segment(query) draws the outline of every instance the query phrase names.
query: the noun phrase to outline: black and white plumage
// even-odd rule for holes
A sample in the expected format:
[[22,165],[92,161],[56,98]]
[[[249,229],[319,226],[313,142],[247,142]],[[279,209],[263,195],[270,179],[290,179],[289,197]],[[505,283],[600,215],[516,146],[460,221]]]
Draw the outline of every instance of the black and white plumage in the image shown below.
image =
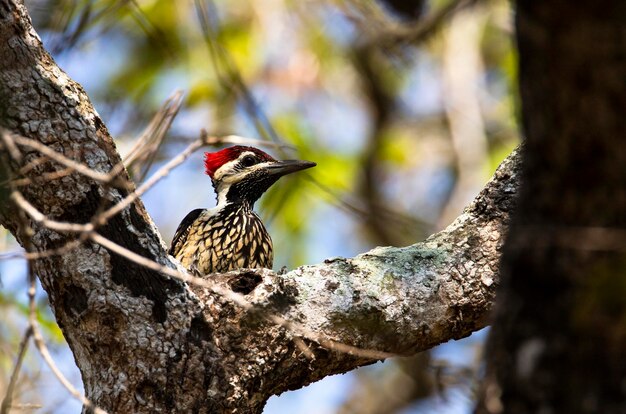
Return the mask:
[[181,222],[173,238],[169,253],[177,259],[190,271],[199,275],[224,272],[241,268],[271,268],[273,264],[273,250],[271,237],[260,219],[253,210],[254,204],[268,188],[284,175],[315,166],[313,162],[293,160],[278,161],[262,151],[252,147],[236,146],[213,153],[205,153],[205,165],[207,174],[211,177],[217,196],[217,206],[211,209],[197,209],[190,212]]

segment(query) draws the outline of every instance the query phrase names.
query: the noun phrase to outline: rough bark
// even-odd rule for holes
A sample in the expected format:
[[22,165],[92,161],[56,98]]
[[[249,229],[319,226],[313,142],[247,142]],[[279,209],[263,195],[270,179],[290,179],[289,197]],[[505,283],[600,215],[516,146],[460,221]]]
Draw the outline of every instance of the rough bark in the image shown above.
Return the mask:
[[[192,286],[146,268],[88,240],[68,254],[35,260],[34,266],[80,370],[88,399],[110,412],[260,412],[269,396],[297,388],[324,377],[373,362],[372,357],[329,350],[309,340],[305,340],[315,358],[311,360],[291,331],[267,321],[263,316],[273,312],[312,331],[354,346],[406,355],[421,351],[448,340],[464,337],[485,325],[497,285],[499,252],[504,230],[517,193],[518,152],[507,159],[471,206],[450,227],[421,243],[402,248],[378,248],[351,259],[335,258],[314,266],[304,266],[282,275],[266,270],[237,272],[217,278],[222,285],[244,294],[256,307],[255,312],[245,311],[212,291]],[[38,141],[95,170],[106,173],[120,161],[114,142],[81,87],[64,74],[42,47],[23,5],[16,0],[0,0],[0,127]],[[64,168],[50,160],[21,175],[34,181],[22,190],[26,199],[47,216],[58,221],[86,223],[103,208],[120,201],[129,191],[104,184],[76,173],[52,181],[38,179],[40,174]],[[157,231],[140,201],[135,202],[96,230],[99,234],[145,257],[174,268]],[[36,252],[58,247],[76,238],[76,234],[53,231],[31,219],[32,244]],[[18,207],[4,199],[0,207],[0,222],[23,242],[23,234],[18,231]],[[1,153],[4,167],[16,176],[19,168],[40,156],[36,151],[22,146],[22,163],[10,159],[6,146]]]
[[503,278],[489,349],[489,374],[479,412],[606,413],[626,413],[626,361],[623,356],[626,345],[626,256],[624,252],[626,219],[626,149],[624,145],[626,96],[626,3],[586,1],[573,2],[557,1],[546,2],[519,0],[517,4],[516,22],[520,62],[520,85],[524,131],[527,138],[524,157],[523,183],[518,209],[512,223],[503,259]]

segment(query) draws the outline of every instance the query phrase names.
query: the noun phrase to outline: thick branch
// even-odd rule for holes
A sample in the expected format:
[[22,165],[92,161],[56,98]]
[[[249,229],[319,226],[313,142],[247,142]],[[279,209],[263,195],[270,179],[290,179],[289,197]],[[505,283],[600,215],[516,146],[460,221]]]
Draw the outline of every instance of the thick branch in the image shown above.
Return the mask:
[[[265,271],[244,271],[214,278],[219,283],[241,293],[256,306],[255,311],[246,311],[209,289],[194,287],[142,266],[85,236],[70,253],[42,258],[33,263],[82,374],[88,399],[110,412],[259,412],[270,395],[301,386],[332,373],[342,372],[373,361],[367,354],[351,355],[317,345],[307,331],[358,347],[408,355],[447,340],[463,337],[484,326],[494,296],[501,240],[516,193],[519,156],[515,152],[502,166],[473,204],[447,229],[420,243],[404,248],[378,248],[352,259],[335,258],[315,266],[306,266],[283,275]],[[38,141],[97,172],[108,173],[121,161],[112,140],[81,87],[64,74],[43,49],[23,6],[18,1],[0,0],[0,127]],[[41,175],[67,168],[53,160],[28,164],[42,155],[33,148],[16,145],[23,157],[13,158],[7,144],[0,153],[7,174],[33,180],[22,192],[26,200],[51,220],[86,224],[103,209],[120,202],[129,193],[125,185],[117,188],[79,173],[60,174],[57,180],[38,180]],[[105,223],[94,223],[99,234],[121,246],[155,262],[174,268],[156,229],[138,199]],[[50,230],[43,221],[31,221],[33,247],[40,252],[60,247],[77,239],[77,234]],[[18,236],[15,212],[19,206],[1,203],[0,222]],[[299,325],[288,329],[267,320],[272,313]],[[117,179],[123,182],[129,178],[124,170]]]
[[[315,332],[322,332],[339,342],[346,343],[365,349],[373,349],[405,355],[421,351],[448,340],[462,338],[485,326],[494,297],[498,276],[498,265],[503,236],[516,197],[520,156],[516,150],[504,161],[490,182],[472,204],[445,230],[432,236],[425,241],[404,248],[380,247],[351,259],[338,258],[326,260],[323,264],[302,267],[281,276],[265,271],[262,279],[247,278],[255,287],[248,296],[250,301],[269,312],[277,312]],[[301,353],[295,345],[283,340],[276,330],[267,325],[257,331],[244,329],[236,337],[237,366],[254,366],[259,357],[266,361],[267,369],[262,388],[257,389],[260,394],[282,392],[286,387],[293,389],[333,373],[343,372],[372,361],[367,358],[338,352],[330,353],[314,346],[316,360],[310,361],[302,356],[291,358]],[[235,311],[227,316],[229,325],[247,326],[251,317],[240,311]],[[237,374],[244,383],[252,382],[258,371],[251,375],[245,372]],[[230,335],[222,332],[221,326],[214,335],[222,341],[232,342]],[[241,276],[230,279],[231,286],[240,285],[242,280]],[[224,314],[210,313],[207,318],[223,318]],[[278,355],[286,355],[282,361],[271,363]],[[212,299],[201,295],[204,302]]]

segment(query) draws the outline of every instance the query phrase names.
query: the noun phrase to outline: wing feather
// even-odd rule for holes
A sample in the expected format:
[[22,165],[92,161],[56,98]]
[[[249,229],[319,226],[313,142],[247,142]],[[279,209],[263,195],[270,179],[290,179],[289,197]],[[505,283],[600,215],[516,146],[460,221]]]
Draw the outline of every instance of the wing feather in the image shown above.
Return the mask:
[[205,210],[200,208],[190,211],[184,218],[179,225],[176,231],[172,240],[170,248],[168,252],[171,255],[175,257],[178,253],[187,238],[190,228],[192,224],[202,213]]

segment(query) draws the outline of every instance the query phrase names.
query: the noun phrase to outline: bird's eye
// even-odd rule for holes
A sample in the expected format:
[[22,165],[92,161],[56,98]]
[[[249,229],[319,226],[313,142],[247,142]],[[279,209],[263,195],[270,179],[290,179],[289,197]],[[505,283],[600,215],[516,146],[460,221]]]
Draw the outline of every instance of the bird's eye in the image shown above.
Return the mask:
[[251,155],[246,155],[242,160],[242,165],[248,167],[256,164],[256,158]]

